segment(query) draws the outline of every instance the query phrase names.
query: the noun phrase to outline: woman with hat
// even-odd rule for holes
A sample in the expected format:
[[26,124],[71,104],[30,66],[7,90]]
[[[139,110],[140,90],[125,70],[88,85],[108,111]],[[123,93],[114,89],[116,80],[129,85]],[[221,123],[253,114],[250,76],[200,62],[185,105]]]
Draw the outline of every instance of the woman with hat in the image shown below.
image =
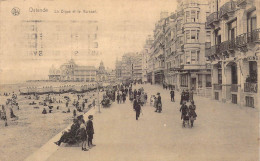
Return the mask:
[[94,147],[92,146],[96,146],[92,143],[94,131],[93,124],[92,119],[93,121],[93,115],[89,115],[88,118],[89,119],[86,123],[86,129],[88,137],[88,144],[89,148]]

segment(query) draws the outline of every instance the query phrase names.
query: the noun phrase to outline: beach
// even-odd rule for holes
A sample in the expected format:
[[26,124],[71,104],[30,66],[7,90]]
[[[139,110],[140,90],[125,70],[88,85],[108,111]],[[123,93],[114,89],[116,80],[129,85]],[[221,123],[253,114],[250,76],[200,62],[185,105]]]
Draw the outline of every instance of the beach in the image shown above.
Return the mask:
[[[66,93],[59,95],[50,95],[50,97],[55,97],[57,102],[52,104],[53,108],[52,113],[49,113],[48,106],[39,105],[39,102],[42,102],[47,95],[40,95],[39,100],[34,99],[34,96],[30,100],[28,96],[18,94],[19,88],[35,85],[41,86],[42,85],[46,85],[45,83],[35,82],[31,83],[27,83],[11,85],[1,85],[0,105],[5,105],[6,100],[11,97],[13,91],[18,96],[17,101],[19,104],[19,109],[15,106],[13,106],[13,110],[18,119],[10,118],[10,109],[6,107],[6,110],[8,126],[5,127],[3,120],[0,120],[0,161],[22,161],[31,154],[38,149],[54,136],[60,132],[72,123],[73,117],[73,111],[75,107],[72,104],[73,100],[77,100],[77,94]],[[89,100],[85,107],[87,107],[89,103],[92,103],[92,101],[97,95],[93,96],[94,91],[84,95],[84,98]],[[70,113],[66,113],[68,108],[66,108],[64,96],[68,96],[72,101],[69,103]],[[3,92],[10,93],[10,96],[3,96]],[[43,108],[46,108],[47,114],[42,114]],[[77,115],[83,114],[83,112],[78,112],[77,110]],[[35,105],[28,105],[34,101]],[[59,109],[56,107],[59,106]]]

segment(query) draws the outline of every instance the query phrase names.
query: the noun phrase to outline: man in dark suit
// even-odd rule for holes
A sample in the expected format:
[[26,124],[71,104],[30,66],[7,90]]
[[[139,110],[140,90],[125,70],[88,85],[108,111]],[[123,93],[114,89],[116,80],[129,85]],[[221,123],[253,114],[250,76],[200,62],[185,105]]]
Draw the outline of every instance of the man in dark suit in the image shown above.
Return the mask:
[[162,109],[162,103],[160,93],[157,93],[158,96],[157,99],[156,111],[154,112],[158,112],[161,113]]
[[94,146],[95,146],[92,142],[94,133],[93,122],[92,123],[93,117],[93,115],[89,115],[88,118],[89,119],[86,123],[86,130],[88,137],[88,145],[90,148]]
[[175,102],[174,98],[175,92],[174,94],[174,90],[171,90],[170,94],[171,96],[171,101],[174,102]]
[[136,108],[135,106],[136,115],[136,119],[137,121],[140,115],[141,110],[141,106],[140,103],[137,103]]

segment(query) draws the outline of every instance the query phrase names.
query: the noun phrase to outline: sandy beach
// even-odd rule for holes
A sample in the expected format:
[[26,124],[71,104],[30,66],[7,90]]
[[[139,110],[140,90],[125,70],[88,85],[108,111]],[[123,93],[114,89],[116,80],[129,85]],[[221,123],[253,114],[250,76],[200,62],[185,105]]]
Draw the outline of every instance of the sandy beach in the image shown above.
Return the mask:
[[[72,123],[73,115],[73,111],[75,108],[72,104],[73,100],[77,98],[77,94],[71,94],[51,95],[51,97],[55,97],[57,102],[52,104],[53,108],[52,112],[45,115],[42,114],[43,107],[44,108],[48,109],[48,106],[39,105],[39,102],[42,102],[46,95],[41,95],[39,100],[31,99],[27,96],[19,95],[18,91],[20,87],[29,86],[28,82],[23,84],[9,85],[1,85],[0,105],[5,105],[5,101],[9,98],[11,98],[11,95],[7,96],[3,96],[4,92],[10,93],[15,92],[18,97],[17,101],[19,104],[19,110],[14,105],[13,110],[15,115],[18,116],[18,119],[10,119],[10,110],[6,106],[6,111],[8,123],[6,128],[3,120],[0,120],[0,161],[21,161],[23,160],[39,148],[54,136],[60,132],[70,124]],[[94,91],[87,94],[85,94],[84,98],[89,100],[85,107],[87,107],[97,95],[93,96]],[[70,113],[63,113],[63,111],[67,111],[65,104],[64,96],[69,96],[72,101],[69,103]],[[36,104],[34,105],[28,105],[34,101]],[[77,115],[83,114],[83,112],[77,112]],[[40,83],[36,83],[33,85],[43,85]],[[59,99],[61,103],[58,103]],[[59,109],[56,107],[59,106]],[[33,108],[38,107],[40,108]]]

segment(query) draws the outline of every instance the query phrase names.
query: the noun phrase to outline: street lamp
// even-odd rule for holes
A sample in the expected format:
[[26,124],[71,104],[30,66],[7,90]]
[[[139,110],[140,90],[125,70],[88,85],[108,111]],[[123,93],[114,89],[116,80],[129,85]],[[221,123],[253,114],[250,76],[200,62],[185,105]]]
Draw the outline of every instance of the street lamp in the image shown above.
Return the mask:
[[97,84],[98,96],[98,105],[99,113],[101,113],[100,108],[99,93],[99,82],[97,80]]

